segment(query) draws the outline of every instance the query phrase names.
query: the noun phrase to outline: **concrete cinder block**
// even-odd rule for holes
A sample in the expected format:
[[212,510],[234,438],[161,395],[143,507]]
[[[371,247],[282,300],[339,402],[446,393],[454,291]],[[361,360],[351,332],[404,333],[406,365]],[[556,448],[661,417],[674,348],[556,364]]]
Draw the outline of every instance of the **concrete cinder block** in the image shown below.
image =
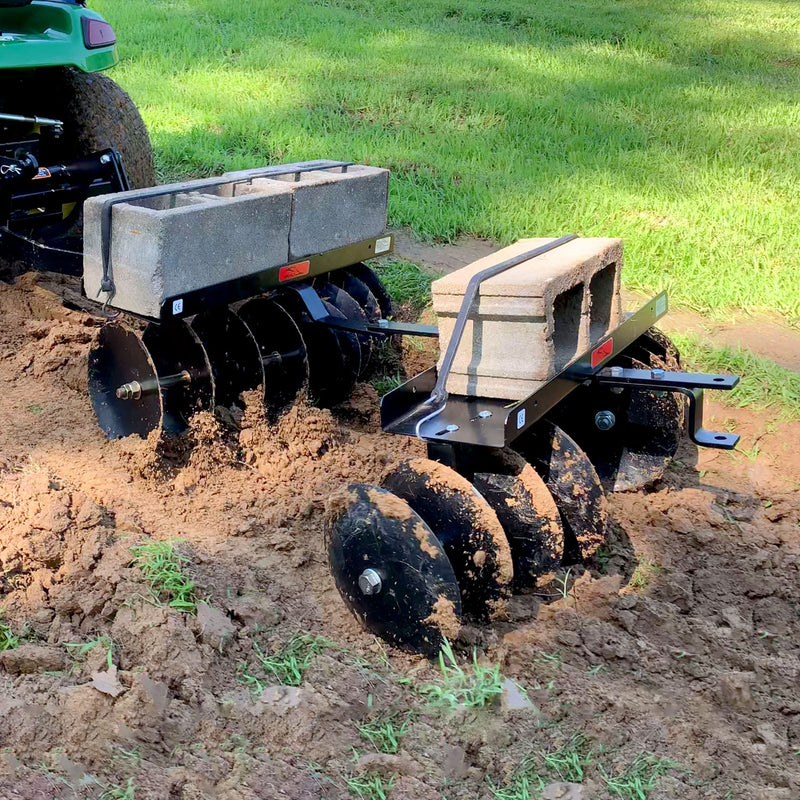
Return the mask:
[[[526,397],[556,375],[564,367],[619,324],[621,312],[619,281],[623,258],[621,239],[577,239],[510,269],[482,283],[472,308],[447,384],[448,392],[516,400]],[[433,304],[438,317],[442,358],[447,348],[469,279],[476,273],[548,242],[553,239],[528,239],[517,243],[439,279],[432,284]]]
[[292,215],[289,245],[290,257],[293,260],[379,236],[386,230],[389,170],[352,164],[346,172],[320,170],[284,176],[274,179],[287,185],[293,194]]
[[145,316],[158,317],[163,300],[378,236],[385,232],[388,189],[388,170],[353,165],[344,172],[339,168],[305,171],[282,176],[258,177],[258,171],[229,173],[217,179],[194,181],[92,198],[84,204],[84,283],[88,297],[97,297],[102,279],[102,247],[101,208],[110,199],[123,201],[112,206],[111,271],[116,291],[111,306]]

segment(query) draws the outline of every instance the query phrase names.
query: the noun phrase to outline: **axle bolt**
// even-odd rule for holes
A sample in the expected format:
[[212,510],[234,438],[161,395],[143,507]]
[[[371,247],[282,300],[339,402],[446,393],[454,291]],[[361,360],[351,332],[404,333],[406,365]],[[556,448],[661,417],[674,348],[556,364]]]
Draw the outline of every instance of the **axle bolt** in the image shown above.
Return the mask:
[[665,370],[660,368],[656,368],[651,370],[651,377],[656,380],[662,380],[665,374]]
[[619,366],[614,366],[610,367],[610,377],[618,378],[622,377],[623,372],[623,368]]
[[374,568],[367,568],[360,574],[358,581],[359,587],[362,593],[367,596],[376,595],[381,591],[382,585],[382,580],[380,575]]
[[616,421],[615,416],[611,411],[606,410],[600,411],[595,415],[595,424],[598,429],[602,431],[606,431],[611,430],[614,426]]
[[111,162],[111,157],[109,154],[105,154],[100,157],[100,163],[105,165]]

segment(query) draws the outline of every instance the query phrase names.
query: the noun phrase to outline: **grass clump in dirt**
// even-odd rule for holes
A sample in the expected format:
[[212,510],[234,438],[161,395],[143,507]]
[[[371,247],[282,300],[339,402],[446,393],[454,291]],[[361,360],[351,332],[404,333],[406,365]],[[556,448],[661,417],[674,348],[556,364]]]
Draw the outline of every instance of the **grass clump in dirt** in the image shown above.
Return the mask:
[[355,776],[347,779],[346,782],[349,793],[354,797],[360,800],[387,800],[388,794],[394,784],[395,780],[394,776],[386,778],[379,775],[373,775],[369,776]]
[[92,651],[99,646],[106,650],[106,662],[109,669],[113,664],[113,655],[116,645],[112,638],[107,635],[103,635],[87,642],[71,642],[65,643],[65,647],[73,653],[75,660],[82,661]]
[[575,783],[579,783],[583,781],[586,770],[591,763],[592,751],[587,742],[586,737],[581,734],[574,734],[567,743],[557,750],[541,753],[545,767],[549,772],[557,774],[563,781]]
[[453,708],[460,706],[482,707],[497,702],[503,693],[504,680],[498,665],[486,666],[479,663],[475,651],[470,666],[466,669],[459,664],[449,642],[445,641],[439,653],[439,665],[441,676],[438,682],[420,686],[419,691],[431,705],[445,706]]
[[647,800],[650,793],[657,785],[660,778],[671,769],[679,768],[676,763],[670,759],[652,754],[642,754],[621,774],[614,776],[610,776],[601,768],[601,772],[607,787],[613,796],[628,800]]
[[292,636],[288,642],[276,653],[264,653],[254,641],[253,648],[257,661],[263,673],[262,677],[254,676],[246,665],[241,664],[239,668],[239,679],[257,694],[264,690],[268,685],[277,684],[292,686],[300,686],[305,672],[310,667],[315,655],[330,646],[330,641],[324,637],[303,633],[299,633]]
[[3,614],[0,610],[0,652],[16,648],[20,643],[20,639],[13,631],[10,624],[4,621],[3,620]]
[[715,397],[725,404],[737,407],[748,407],[757,409],[776,408],[786,419],[800,419],[800,374],[784,368],[765,358],[757,356],[741,348],[714,347],[702,340],[699,336],[674,333],[671,337],[680,350],[685,362],[693,368],[712,373],[731,373],[741,376],[741,381],[733,391],[716,393]]
[[131,547],[134,557],[132,564],[138,568],[148,583],[153,599],[158,604],[165,603],[170,607],[186,613],[195,614],[197,610],[196,584],[183,572],[183,566],[190,560],[177,552],[172,542],[151,542],[147,544]]
[[489,778],[489,786],[495,800],[531,800],[539,797],[547,782],[539,773],[538,759],[534,755],[524,759],[512,775],[507,786],[495,786]]
[[400,723],[396,712],[381,715],[359,726],[359,733],[362,739],[370,743],[380,753],[395,754],[399,751],[400,744],[411,722],[408,716]]
[[132,778],[129,778],[125,785],[108,785],[99,796],[98,800],[136,800],[135,793],[135,787]]
[[387,258],[377,268],[378,274],[395,303],[400,306],[406,306],[418,315],[431,301],[431,279],[414,263],[406,260],[395,258]]

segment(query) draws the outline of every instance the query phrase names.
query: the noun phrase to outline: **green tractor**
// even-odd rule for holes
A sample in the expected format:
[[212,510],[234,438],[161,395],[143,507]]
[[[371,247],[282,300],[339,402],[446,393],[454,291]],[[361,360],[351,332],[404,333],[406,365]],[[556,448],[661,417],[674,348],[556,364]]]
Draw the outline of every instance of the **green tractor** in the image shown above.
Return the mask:
[[133,102],[121,88],[101,72],[118,63],[115,31],[100,15],[86,8],[85,0],[0,0],[0,279],[33,268],[80,274],[83,200],[94,195],[155,185],[152,151],[147,130]]

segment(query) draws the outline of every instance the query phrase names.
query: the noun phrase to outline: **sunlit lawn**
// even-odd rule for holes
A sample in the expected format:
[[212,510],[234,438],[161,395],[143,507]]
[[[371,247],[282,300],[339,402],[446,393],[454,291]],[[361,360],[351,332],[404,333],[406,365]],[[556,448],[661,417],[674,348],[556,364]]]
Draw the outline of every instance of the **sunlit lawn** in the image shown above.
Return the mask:
[[619,0],[523,2],[514,0],[167,0],[97,0],[92,4],[115,24],[124,61],[113,73],[140,105],[154,137],[162,181],[275,162],[327,157],[374,163],[393,169],[391,223],[411,226],[421,237],[449,239],[463,232],[507,242],[529,235],[581,234],[625,237],[627,285],[649,291],[669,287],[674,299],[702,308],[774,309],[797,321],[800,315],[800,3],[763,0]]

